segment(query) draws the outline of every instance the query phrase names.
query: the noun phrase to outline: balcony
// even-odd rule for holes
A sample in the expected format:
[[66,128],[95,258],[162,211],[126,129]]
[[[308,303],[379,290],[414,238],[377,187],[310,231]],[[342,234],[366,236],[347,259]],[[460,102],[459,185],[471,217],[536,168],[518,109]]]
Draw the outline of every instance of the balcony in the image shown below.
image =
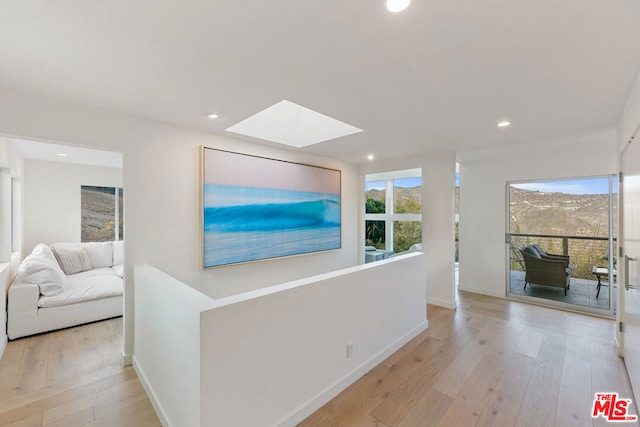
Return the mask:
[[[607,237],[524,234],[511,234],[510,267],[510,290],[512,295],[522,295],[533,297],[595,309],[608,310],[616,307],[616,287],[615,279],[607,276],[601,276],[602,286],[599,293],[597,289],[598,279],[592,271],[593,267],[608,267],[609,251],[609,243]],[[525,268],[518,248],[530,244],[538,243],[547,253],[569,255],[573,269],[571,277],[570,288],[565,297],[563,289],[533,284],[524,289]],[[613,289],[611,301],[608,284],[612,281]]]

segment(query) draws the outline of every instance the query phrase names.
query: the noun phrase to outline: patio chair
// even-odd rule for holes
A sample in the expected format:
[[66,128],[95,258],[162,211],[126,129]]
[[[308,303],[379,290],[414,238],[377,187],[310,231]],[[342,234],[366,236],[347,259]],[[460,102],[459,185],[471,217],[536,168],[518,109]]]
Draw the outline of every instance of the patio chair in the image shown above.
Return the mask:
[[510,248],[512,255],[513,260],[519,265],[522,271],[525,271],[525,266],[524,261],[520,252],[518,248],[517,248],[511,244],[510,243]]
[[567,268],[570,270],[569,273],[572,273],[572,266],[570,263],[570,258],[568,255],[552,254],[546,252],[538,243],[530,245],[541,255],[542,258],[551,259],[560,259],[565,261],[566,263]]
[[544,256],[532,245],[519,248],[525,263],[525,281],[524,290],[528,284],[534,284],[562,288],[566,295],[570,285],[570,279],[571,271],[568,258],[557,258],[553,256]]

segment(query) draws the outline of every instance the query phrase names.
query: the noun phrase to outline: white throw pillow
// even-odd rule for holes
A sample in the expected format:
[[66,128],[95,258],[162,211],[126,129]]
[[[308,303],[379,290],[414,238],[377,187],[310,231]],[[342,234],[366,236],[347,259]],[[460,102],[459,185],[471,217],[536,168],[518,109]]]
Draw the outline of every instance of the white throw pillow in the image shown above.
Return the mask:
[[60,294],[63,289],[63,282],[65,277],[64,273],[60,268],[57,262],[52,261],[46,257],[41,255],[31,254],[25,258],[18,268],[17,276],[26,282],[39,285],[40,293],[45,296],[54,296]]
[[124,260],[124,252],[123,247],[124,243],[121,239],[121,241],[114,241],[113,244],[113,264],[114,266],[118,265],[123,264]]
[[91,261],[93,268],[106,267],[113,267],[113,249],[112,242],[86,242],[81,244],[81,248],[85,249]]
[[77,247],[67,247],[53,246],[53,251],[58,262],[65,274],[69,275],[93,269],[92,264],[87,253],[83,248]]
[[47,245],[43,243],[38,243],[34,248],[31,254],[43,256],[49,259],[54,262],[58,262],[51,248]]
[[88,255],[93,268],[110,267],[113,265],[113,248],[111,242],[87,242],[79,243],[60,242],[52,244],[52,249],[56,247],[68,248],[69,247],[84,249]]

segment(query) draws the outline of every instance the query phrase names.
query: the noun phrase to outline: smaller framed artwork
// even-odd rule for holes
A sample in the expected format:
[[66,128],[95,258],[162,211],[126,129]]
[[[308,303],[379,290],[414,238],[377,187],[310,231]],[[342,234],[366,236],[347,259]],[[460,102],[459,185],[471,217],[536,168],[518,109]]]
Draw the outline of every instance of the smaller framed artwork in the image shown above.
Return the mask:
[[202,147],[202,206],[203,268],[209,268],[336,249],[341,248],[341,171],[327,168]]

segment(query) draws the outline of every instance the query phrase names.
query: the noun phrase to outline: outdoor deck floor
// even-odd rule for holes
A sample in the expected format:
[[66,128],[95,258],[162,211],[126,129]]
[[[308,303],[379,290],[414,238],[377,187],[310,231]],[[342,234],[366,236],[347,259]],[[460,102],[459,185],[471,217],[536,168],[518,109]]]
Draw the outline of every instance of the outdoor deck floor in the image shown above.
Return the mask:
[[[524,290],[524,282],[525,272],[511,270],[511,293],[513,294],[530,296],[582,306],[587,307],[592,307],[607,310],[609,309],[609,287],[602,285],[598,298],[596,298],[597,288],[597,280],[591,280],[575,278],[571,278],[570,286],[565,297],[563,289],[540,285],[530,284]],[[617,287],[615,282],[613,285],[613,296],[612,301],[614,310],[616,303],[616,295]],[[602,280],[602,283],[608,286],[609,282]]]

